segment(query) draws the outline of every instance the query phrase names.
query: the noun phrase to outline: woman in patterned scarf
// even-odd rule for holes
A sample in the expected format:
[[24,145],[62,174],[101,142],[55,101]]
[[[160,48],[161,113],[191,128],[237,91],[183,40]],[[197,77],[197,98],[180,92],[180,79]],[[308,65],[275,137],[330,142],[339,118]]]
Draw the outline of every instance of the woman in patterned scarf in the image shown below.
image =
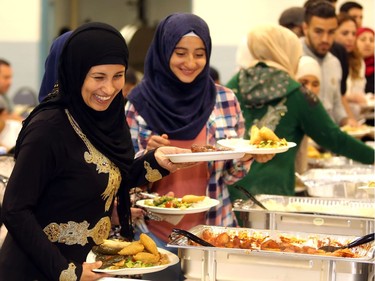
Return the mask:
[[[257,26],[248,33],[248,47],[255,60],[249,68],[241,70],[228,82],[227,86],[234,90],[239,100],[244,117],[247,131],[252,125],[265,126],[273,130],[279,138],[284,138],[290,142],[294,142],[299,145],[305,133],[321,146],[333,152],[363,163],[374,164],[374,150],[343,132],[332,120],[323,107],[318,97],[300,85],[295,79],[299,60],[302,54],[302,46],[298,38],[292,31],[277,25],[267,24]],[[298,147],[290,149],[284,153],[277,154],[273,160],[266,164],[254,163],[248,174],[237,183],[248,189],[252,194],[263,194],[294,195],[295,191],[295,158]],[[242,194],[231,188],[231,200],[239,199]]]

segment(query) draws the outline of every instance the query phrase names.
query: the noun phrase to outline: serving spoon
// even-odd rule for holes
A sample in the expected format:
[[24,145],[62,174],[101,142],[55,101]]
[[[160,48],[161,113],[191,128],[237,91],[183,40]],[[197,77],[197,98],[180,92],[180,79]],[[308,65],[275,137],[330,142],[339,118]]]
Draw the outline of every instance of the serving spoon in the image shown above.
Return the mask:
[[342,246],[324,246],[319,248],[319,250],[322,250],[326,252],[333,252],[340,249],[343,249],[355,247],[360,245],[368,243],[375,240],[375,233],[372,233],[365,235],[351,242],[346,245]]

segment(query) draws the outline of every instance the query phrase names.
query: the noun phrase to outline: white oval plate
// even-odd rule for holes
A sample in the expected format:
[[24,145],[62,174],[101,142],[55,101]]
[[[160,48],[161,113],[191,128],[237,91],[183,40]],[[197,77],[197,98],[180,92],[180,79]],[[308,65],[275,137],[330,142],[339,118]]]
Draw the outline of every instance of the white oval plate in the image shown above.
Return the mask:
[[245,152],[235,151],[217,151],[213,152],[204,152],[188,153],[174,154],[170,154],[164,155],[169,158],[171,162],[176,163],[197,162],[209,161],[228,160],[242,158],[245,154]]
[[351,136],[357,138],[361,138],[368,134],[370,134],[374,131],[374,127],[368,126],[364,126],[357,129],[346,130],[342,128],[340,129],[342,130]]
[[231,139],[222,139],[218,141],[218,144],[224,147],[230,148],[235,150],[236,151],[240,151],[251,154],[274,154],[286,152],[288,149],[296,146],[296,143],[292,142],[288,142],[287,146],[284,146],[276,148],[258,148],[254,145],[251,145],[249,140],[237,138],[233,138]]
[[[167,254],[168,257],[170,261],[168,264],[149,267],[135,268],[126,268],[113,270],[105,269],[94,269],[93,271],[95,272],[111,274],[116,275],[130,275],[143,274],[155,272],[163,270],[170,266],[177,264],[179,261],[179,257],[174,254],[164,249],[158,248],[158,251],[162,254]],[[95,260],[96,254],[91,251],[90,251],[87,256],[86,258],[86,262],[91,263],[95,262]]]
[[203,212],[208,210],[213,207],[219,204],[218,200],[207,197],[203,201],[196,203],[194,203],[192,207],[182,209],[178,208],[168,208],[152,206],[145,205],[145,200],[149,200],[151,199],[140,200],[136,202],[136,205],[144,208],[154,213],[159,214],[180,215],[190,214]]

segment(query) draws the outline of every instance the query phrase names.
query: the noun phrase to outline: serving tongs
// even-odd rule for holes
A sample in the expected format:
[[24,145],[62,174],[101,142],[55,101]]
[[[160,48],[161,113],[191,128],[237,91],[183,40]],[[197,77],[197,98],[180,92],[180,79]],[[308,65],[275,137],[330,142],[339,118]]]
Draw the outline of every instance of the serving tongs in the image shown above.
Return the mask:
[[237,185],[234,186],[234,187],[239,190],[243,192],[253,203],[265,210],[267,210],[267,208],[258,200],[247,190],[241,186]]
[[319,250],[322,250],[326,252],[333,252],[337,250],[349,248],[351,248],[364,244],[368,243],[375,240],[375,233],[371,233],[361,237],[351,242],[346,245],[342,246],[324,246],[319,248]]
[[215,247],[215,246],[208,242],[204,240],[192,233],[183,229],[173,228],[170,238],[174,239],[176,238],[176,234],[181,235],[197,243],[202,246],[209,247]]

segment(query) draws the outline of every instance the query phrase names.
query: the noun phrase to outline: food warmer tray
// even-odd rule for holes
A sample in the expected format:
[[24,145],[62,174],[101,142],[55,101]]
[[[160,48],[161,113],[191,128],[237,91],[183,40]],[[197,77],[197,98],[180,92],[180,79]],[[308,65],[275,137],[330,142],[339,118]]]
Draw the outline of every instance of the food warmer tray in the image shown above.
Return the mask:
[[307,188],[309,196],[317,197],[344,198],[373,198],[373,194],[369,194],[365,190],[358,188],[375,180],[375,171],[373,166],[363,166],[365,167],[358,166],[359,167],[354,167],[331,169],[311,169],[299,176],[300,179]]
[[[193,280],[210,281],[219,280],[242,281],[248,280],[267,281],[277,281],[281,280],[294,281],[368,281],[373,280],[374,272],[374,255],[375,243],[373,242],[366,247],[356,250],[360,257],[356,258],[351,258],[271,251],[195,246],[189,245],[187,238],[179,236],[169,242],[168,247],[178,248],[181,267],[187,280]],[[244,231],[250,235],[257,233],[275,238],[281,235],[302,238],[315,237],[319,239],[334,239],[343,243],[354,240],[357,236],[341,236],[302,232],[288,232],[272,230],[264,230],[245,228],[237,228],[200,225],[188,230],[199,237],[206,228],[217,234],[224,232],[237,234]]]
[[375,202],[370,199],[364,199],[360,200],[344,198],[325,198],[285,196],[261,194],[254,196],[270,210],[264,210],[257,206],[251,201],[236,200],[233,204],[233,210],[239,213],[244,227],[263,229],[291,231],[300,231],[341,235],[356,235],[361,236],[375,231],[375,222],[374,218],[375,208]]

